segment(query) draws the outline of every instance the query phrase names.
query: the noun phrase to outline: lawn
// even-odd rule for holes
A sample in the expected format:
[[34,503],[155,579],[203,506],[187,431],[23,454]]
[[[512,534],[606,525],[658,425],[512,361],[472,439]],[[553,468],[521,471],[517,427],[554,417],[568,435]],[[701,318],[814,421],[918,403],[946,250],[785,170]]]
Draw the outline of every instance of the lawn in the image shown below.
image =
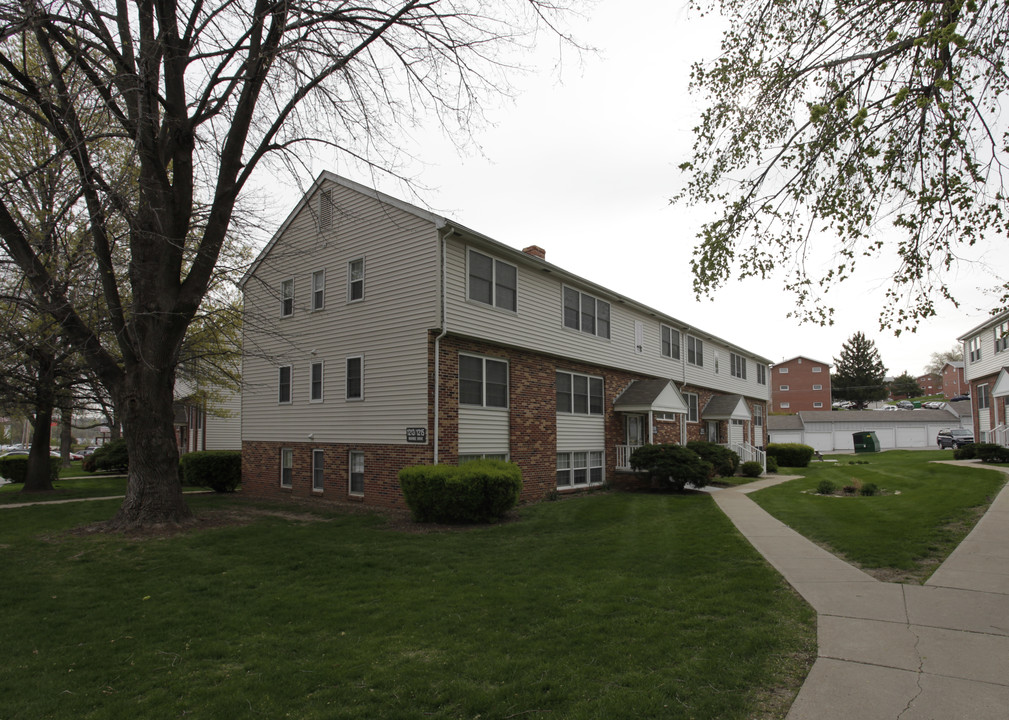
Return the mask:
[[[119,496],[125,495],[127,480],[127,476],[115,474],[111,475],[86,473],[76,474],[71,467],[69,476],[61,474],[60,479],[54,482],[55,493],[36,493],[28,494],[22,493],[23,484],[8,484],[0,485],[0,506],[30,502],[48,502],[81,498]],[[206,492],[205,488],[193,487],[184,487],[183,492]]]
[[[827,463],[814,460],[808,468],[782,468],[780,472],[805,476],[749,495],[754,501],[783,522],[842,557],[886,579],[923,582],[963,539],[1006,481],[1006,475],[994,470],[936,464],[931,460],[953,460],[952,451],[890,451],[882,453],[826,456]],[[816,495],[815,488],[825,478],[840,487],[857,481],[876,484],[885,494],[872,497],[841,497]]]
[[141,539],[70,531],[113,515],[117,503],[102,501],[1,510],[5,672],[0,675],[4,719],[160,717],[297,718],[783,718],[815,654],[815,616],[736,532],[707,495],[601,494],[522,508],[519,520],[485,528],[423,533],[392,530],[381,516],[287,508],[282,515],[230,496],[196,496],[189,502],[200,517],[243,520],[166,537]]

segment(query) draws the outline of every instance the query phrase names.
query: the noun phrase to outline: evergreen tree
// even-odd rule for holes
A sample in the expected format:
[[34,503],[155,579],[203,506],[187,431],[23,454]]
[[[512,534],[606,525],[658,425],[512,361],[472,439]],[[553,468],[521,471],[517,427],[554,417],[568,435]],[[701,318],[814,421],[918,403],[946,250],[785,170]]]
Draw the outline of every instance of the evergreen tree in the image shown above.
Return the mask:
[[851,401],[856,404],[856,409],[864,409],[869,401],[885,399],[889,393],[884,381],[886,370],[882,363],[874,342],[866,338],[863,333],[857,332],[842,346],[840,358],[834,358],[835,373],[832,377],[832,391],[835,398]]
[[898,377],[890,384],[890,391],[893,397],[902,397],[907,398],[916,397],[922,395],[922,390],[915,378],[906,371]]

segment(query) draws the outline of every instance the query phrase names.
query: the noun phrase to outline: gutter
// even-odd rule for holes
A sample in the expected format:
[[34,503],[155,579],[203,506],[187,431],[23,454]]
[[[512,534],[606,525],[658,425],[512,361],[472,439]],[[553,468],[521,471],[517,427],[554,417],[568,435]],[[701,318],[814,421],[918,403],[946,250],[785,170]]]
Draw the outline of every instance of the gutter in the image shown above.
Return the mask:
[[439,235],[439,241],[441,253],[441,271],[440,282],[441,286],[440,299],[440,332],[436,337],[434,343],[434,375],[433,462],[436,466],[440,460],[439,450],[440,422],[440,342],[447,334],[447,238],[457,231],[448,227],[444,221],[435,225]]

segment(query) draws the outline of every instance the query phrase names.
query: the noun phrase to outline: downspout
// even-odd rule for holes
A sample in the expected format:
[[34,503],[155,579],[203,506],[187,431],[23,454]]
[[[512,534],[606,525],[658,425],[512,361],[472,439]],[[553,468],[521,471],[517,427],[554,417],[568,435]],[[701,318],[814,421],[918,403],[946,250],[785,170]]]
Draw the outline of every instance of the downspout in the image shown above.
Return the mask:
[[438,227],[439,233],[441,255],[440,298],[440,332],[434,340],[434,379],[433,460],[434,465],[439,464],[440,408],[440,341],[447,335],[447,238],[452,231],[445,231],[445,225],[443,221]]
[[[681,368],[682,372],[681,389],[681,399],[685,393],[686,381],[686,350],[684,346],[681,350]],[[689,405],[688,403],[687,412],[680,423],[681,427],[681,440],[680,444],[684,446],[687,444],[687,423],[689,416]]]

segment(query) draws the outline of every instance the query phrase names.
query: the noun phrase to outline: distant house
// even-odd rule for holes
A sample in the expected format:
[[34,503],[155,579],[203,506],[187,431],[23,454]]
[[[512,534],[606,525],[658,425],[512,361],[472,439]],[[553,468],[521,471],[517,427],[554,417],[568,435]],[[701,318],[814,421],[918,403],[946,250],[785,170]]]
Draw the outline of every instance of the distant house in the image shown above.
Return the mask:
[[182,380],[176,382],[174,409],[174,423],[177,446],[180,455],[190,452],[208,450],[241,450],[241,398],[239,393],[219,388],[206,389]]
[[925,396],[937,395],[942,393],[942,375],[934,373],[927,373],[917,377],[916,381],[921,390],[921,394]]
[[958,338],[962,343],[965,367],[964,375],[971,398],[974,421],[975,440],[994,442],[1009,446],[1009,433],[1006,426],[1006,398],[1009,394],[1009,311],[1004,311],[977,326]]
[[963,361],[949,361],[943,367],[941,373],[941,379],[942,394],[948,399],[960,396],[964,394],[968,394],[968,387],[965,380],[964,369],[965,365]]
[[819,452],[835,452],[854,451],[853,432],[874,431],[880,442],[881,449],[914,449],[935,447],[938,430],[962,426],[961,417],[956,409],[947,404],[943,410],[884,411],[873,410],[836,412],[824,411],[801,411],[795,416],[769,416],[768,421],[769,443],[795,442],[809,445]]
[[322,174],[286,219],[241,282],[245,305],[242,411],[243,492],[265,498],[297,497],[403,507],[397,473],[406,465],[457,464],[479,458],[507,459],[522,468],[524,502],[630,479],[629,454],[641,444],[705,439],[736,447],[745,459],[762,459],[769,392],[767,358],[545,261],[546,251],[532,244],[521,251],[431,212],[328,172]]
[[830,373],[830,364],[802,356],[798,356],[773,365],[771,386],[773,411],[777,413],[795,413],[806,410],[830,410],[832,395]]

